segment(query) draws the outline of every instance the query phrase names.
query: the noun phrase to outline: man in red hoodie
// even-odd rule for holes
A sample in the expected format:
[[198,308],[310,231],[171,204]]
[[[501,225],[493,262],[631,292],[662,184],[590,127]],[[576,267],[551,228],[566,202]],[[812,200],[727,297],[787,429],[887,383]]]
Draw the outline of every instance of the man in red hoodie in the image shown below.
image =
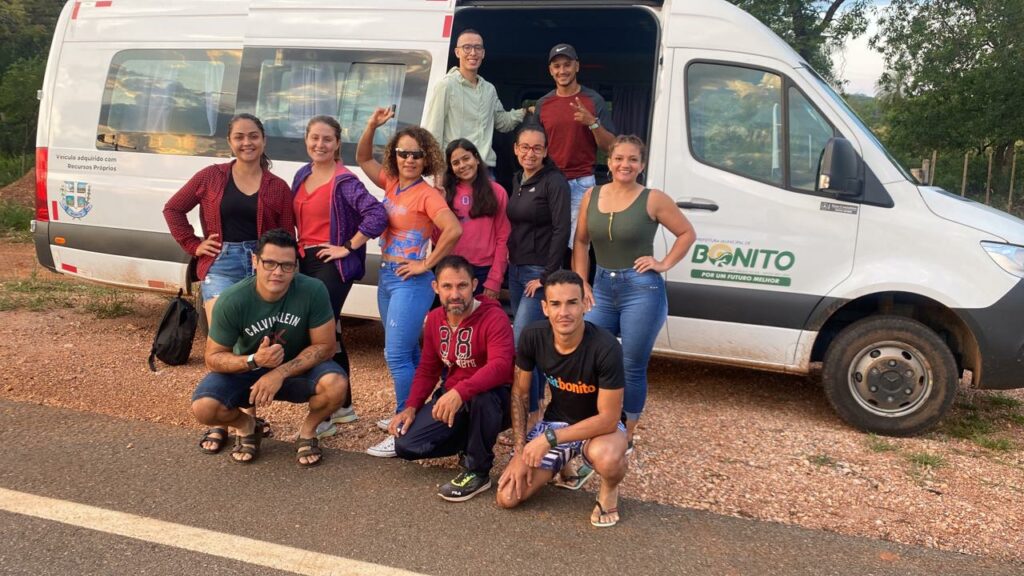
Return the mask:
[[[443,305],[428,313],[424,330],[423,351],[404,410],[391,419],[388,432],[396,436],[395,448],[397,456],[409,460],[459,455],[463,471],[439,489],[438,495],[449,501],[465,501],[491,487],[490,472],[494,458],[493,449],[498,433],[509,426],[508,410],[513,369],[514,345],[513,332],[507,315],[497,301],[482,295],[473,297],[477,282],[471,264],[462,256],[447,256],[436,265],[433,287]],[[447,376],[438,384],[446,368]]]

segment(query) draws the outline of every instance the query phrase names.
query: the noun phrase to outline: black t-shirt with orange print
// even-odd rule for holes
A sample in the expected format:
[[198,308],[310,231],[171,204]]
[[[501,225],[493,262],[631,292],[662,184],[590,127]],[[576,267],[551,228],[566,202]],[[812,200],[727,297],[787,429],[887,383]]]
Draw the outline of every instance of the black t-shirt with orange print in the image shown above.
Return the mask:
[[562,355],[555,349],[553,330],[547,319],[530,324],[521,334],[516,351],[516,364],[521,370],[532,371],[535,367],[539,369],[551,394],[551,400],[545,411],[544,420],[551,422],[566,422],[571,425],[597,414],[597,398],[599,389],[615,390],[624,388],[623,354],[620,344],[610,332],[585,321],[585,334],[579,346],[570,354]]

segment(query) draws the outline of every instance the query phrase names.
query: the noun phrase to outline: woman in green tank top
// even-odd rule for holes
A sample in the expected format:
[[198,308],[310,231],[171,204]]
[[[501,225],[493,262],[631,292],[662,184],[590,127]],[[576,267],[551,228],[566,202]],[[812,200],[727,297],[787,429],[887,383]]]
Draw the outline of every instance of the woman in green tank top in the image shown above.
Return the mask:
[[[624,409],[630,448],[638,420],[643,410],[647,391],[647,366],[657,337],[667,318],[667,301],[664,280],[661,275],[682,260],[695,240],[694,228],[667,194],[660,190],[646,188],[636,180],[645,167],[646,149],[640,138],[630,135],[616,138],[609,150],[608,165],[612,181],[588,190],[581,204],[573,250],[573,269],[585,279],[589,268],[589,247],[593,244],[597,265],[593,288],[585,282],[584,297],[588,310],[585,319],[611,332],[622,340],[625,375]],[[663,226],[676,237],[672,247],[660,261],[654,257],[653,243],[659,225]]]

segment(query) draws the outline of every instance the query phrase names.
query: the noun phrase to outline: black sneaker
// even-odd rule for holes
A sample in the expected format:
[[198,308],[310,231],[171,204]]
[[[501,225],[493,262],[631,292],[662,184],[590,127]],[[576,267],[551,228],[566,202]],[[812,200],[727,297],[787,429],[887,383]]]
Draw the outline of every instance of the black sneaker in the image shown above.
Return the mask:
[[491,487],[491,481],[489,476],[480,476],[475,473],[464,471],[449,482],[443,485],[439,490],[438,495],[445,500],[455,502],[460,502],[468,500]]

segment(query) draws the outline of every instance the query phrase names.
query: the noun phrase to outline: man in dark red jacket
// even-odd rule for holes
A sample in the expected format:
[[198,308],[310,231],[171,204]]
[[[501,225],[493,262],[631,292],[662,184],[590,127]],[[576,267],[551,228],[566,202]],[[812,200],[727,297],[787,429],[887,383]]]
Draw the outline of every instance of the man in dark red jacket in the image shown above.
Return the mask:
[[[437,264],[433,286],[443,304],[428,314],[424,330],[422,358],[416,370],[406,408],[392,419],[388,431],[396,437],[395,449],[398,457],[413,460],[460,454],[463,471],[439,490],[438,495],[449,501],[465,501],[491,487],[489,474],[494,460],[493,449],[498,433],[509,426],[508,411],[514,352],[513,334],[508,317],[497,301],[482,295],[473,298],[476,282],[472,265],[462,256],[448,256]],[[446,368],[447,376],[438,384]]]

